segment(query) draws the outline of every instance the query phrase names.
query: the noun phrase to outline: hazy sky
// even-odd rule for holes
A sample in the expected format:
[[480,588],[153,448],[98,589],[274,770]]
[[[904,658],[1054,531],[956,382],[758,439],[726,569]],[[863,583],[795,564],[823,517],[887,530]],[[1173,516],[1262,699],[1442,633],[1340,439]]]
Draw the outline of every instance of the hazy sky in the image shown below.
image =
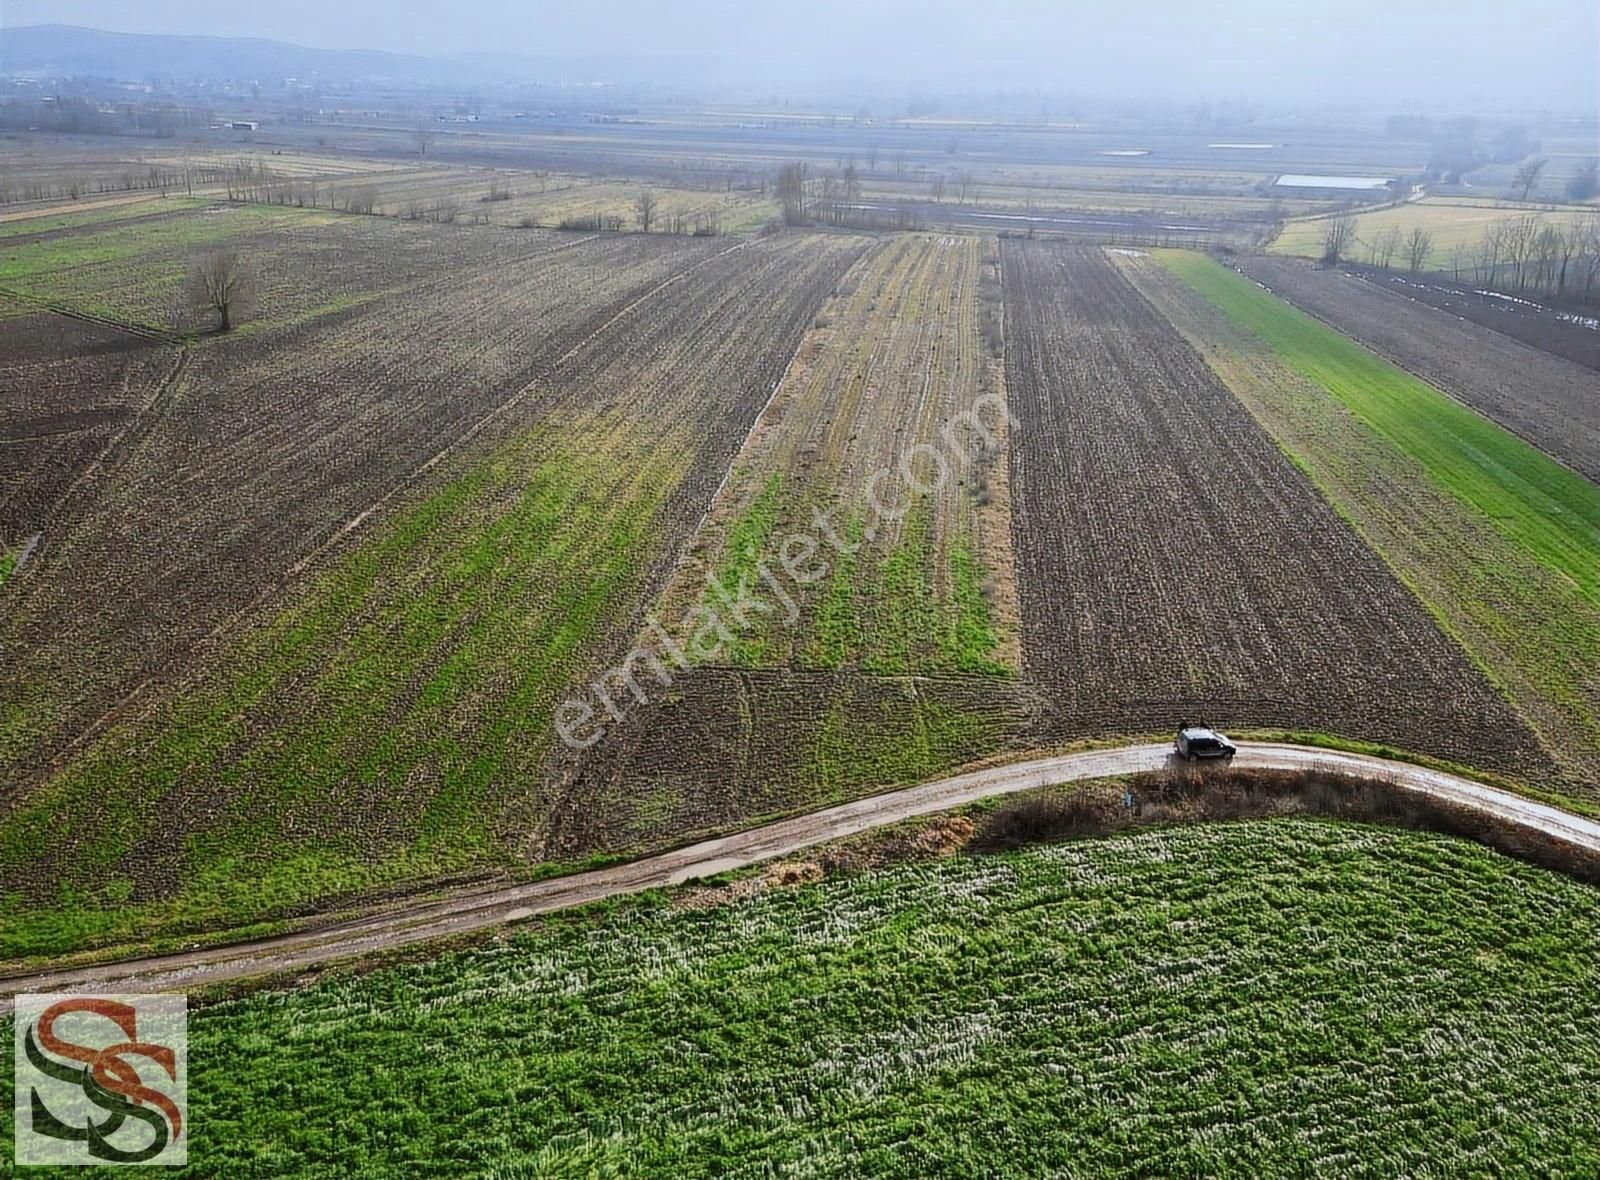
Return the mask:
[[540,54],[711,55],[750,79],[838,81],[872,79],[888,85],[1038,87],[1087,95],[1190,97],[1271,96],[1337,102],[1352,90],[1360,104],[1391,108],[1426,94],[1429,107],[1456,104],[1593,111],[1600,102],[1600,4],[1593,0],[1240,0],[1203,5],[1190,0],[918,0],[650,0],[567,0],[533,3],[481,0],[449,6],[399,0],[0,0],[0,23],[71,23],[126,31],[261,36],[316,46],[435,53],[488,50]]

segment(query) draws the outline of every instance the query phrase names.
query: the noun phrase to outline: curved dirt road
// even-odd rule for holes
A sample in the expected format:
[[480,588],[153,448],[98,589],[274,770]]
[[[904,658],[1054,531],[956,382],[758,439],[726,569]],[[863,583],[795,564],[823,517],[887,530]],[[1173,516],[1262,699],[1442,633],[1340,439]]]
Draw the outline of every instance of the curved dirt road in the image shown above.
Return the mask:
[[[485,886],[303,932],[161,956],[0,978],[0,1013],[9,1010],[12,994],[77,990],[126,991],[194,990],[211,984],[289,972],[486,929],[605,898],[670,885],[787,855],[817,844],[985,798],[1059,784],[1162,769],[1169,761],[1171,746],[1154,744],[1074,753],[976,771],[847,803],[612,867],[526,884]],[[1455,775],[1377,758],[1298,746],[1253,743],[1242,747],[1234,763],[1241,769],[1290,770],[1312,768],[1383,779],[1400,788],[1454,803],[1527,830],[1600,852],[1600,824]]]

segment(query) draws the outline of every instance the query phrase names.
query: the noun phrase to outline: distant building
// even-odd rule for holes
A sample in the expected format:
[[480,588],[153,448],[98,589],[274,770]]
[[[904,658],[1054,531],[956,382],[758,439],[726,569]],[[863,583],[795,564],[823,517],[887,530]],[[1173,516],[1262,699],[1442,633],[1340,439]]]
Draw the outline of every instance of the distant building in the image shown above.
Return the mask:
[[259,121],[234,120],[228,123],[227,127],[233,130],[254,132],[259,129]]
[[1368,198],[1385,199],[1399,194],[1399,182],[1397,178],[1343,175],[1284,174],[1278,177],[1273,186],[1274,192],[1280,195],[1337,199]]

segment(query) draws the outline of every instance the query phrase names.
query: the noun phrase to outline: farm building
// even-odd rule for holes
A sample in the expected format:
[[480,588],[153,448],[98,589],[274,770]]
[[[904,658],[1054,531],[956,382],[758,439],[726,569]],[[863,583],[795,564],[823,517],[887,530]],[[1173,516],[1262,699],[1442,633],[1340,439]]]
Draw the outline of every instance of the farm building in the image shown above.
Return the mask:
[[1397,178],[1343,175],[1281,174],[1274,183],[1273,192],[1279,195],[1333,199],[1369,198],[1384,199],[1398,194],[1400,182]]

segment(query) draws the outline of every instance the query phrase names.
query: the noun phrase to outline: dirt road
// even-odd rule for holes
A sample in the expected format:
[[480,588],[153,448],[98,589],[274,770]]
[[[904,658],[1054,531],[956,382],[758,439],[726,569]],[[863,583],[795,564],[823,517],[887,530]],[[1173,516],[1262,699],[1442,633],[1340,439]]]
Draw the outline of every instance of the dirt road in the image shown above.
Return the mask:
[[[621,865],[534,883],[463,890],[439,899],[299,933],[169,955],[0,978],[0,1013],[9,1009],[12,994],[76,990],[132,991],[193,990],[212,984],[300,970],[521,921],[534,916],[614,896],[665,886],[791,854],[813,845],[991,797],[1063,783],[1158,770],[1168,764],[1170,746],[1153,744],[1074,753],[968,773],[821,810]],[[1470,808],[1527,830],[1600,852],[1600,824],[1455,775],[1377,758],[1290,745],[1252,744],[1240,749],[1237,768],[1289,770],[1313,767],[1353,775],[1380,776],[1404,788]]]

